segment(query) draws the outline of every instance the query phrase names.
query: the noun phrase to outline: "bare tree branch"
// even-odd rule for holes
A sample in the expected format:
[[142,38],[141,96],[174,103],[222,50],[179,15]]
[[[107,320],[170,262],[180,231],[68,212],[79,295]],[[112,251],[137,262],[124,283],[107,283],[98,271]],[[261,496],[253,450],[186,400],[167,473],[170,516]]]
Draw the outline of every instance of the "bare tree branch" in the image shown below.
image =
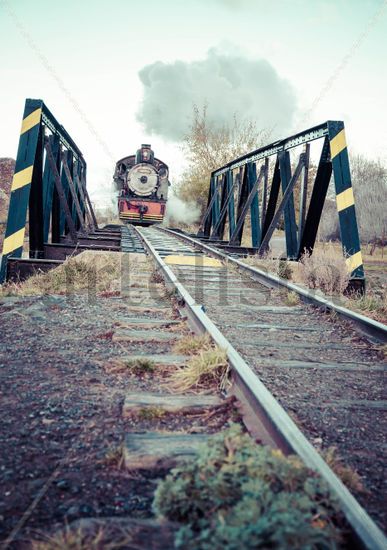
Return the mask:
[[187,161],[187,167],[182,176],[177,192],[179,198],[187,202],[194,202],[199,204],[203,211],[206,206],[210,174],[215,169],[237,157],[261,146],[268,140],[268,132],[264,130],[258,130],[256,123],[242,120],[235,114],[230,125],[217,126],[208,119],[207,104],[200,110],[195,104],[193,110],[193,118],[189,133],[185,136],[183,148]]

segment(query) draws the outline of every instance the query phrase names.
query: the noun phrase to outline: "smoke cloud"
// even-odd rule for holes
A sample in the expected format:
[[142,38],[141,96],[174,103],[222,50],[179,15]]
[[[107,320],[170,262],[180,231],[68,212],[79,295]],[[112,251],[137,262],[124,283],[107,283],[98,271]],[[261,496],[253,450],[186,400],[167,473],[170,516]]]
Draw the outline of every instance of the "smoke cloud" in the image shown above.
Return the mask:
[[173,222],[178,223],[182,222],[189,225],[194,223],[198,221],[201,213],[198,205],[191,203],[186,203],[182,201],[174,195],[170,195],[168,199],[165,218],[165,223],[173,225]]
[[250,121],[255,121],[260,129],[275,129],[275,134],[280,136],[289,130],[296,110],[295,92],[289,82],[280,77],[272,65],[265,59],[250,59],[239,53],[222,52],[216,49],[210,49],[205,59],[191,62],[177,61],[173,63],[156,62],[146,66],[138,73],[144,88],[143,101],[136,118],[143,123],[147,132],[156,134],[172,141],[180,141],[188,131],[192,118],[192,111],[194,103],[200,108],[207,103],[209,121],[220,126],[231,123],[234,114]]

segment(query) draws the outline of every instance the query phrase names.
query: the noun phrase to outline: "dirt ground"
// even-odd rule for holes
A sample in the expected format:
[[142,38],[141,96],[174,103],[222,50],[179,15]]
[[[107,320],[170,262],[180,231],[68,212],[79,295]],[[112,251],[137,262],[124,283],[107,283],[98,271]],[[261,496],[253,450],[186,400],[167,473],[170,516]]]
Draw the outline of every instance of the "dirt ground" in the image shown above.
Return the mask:
[[[125,436],[130,430],[145,431],[150,424],[146,420],[134,426],[131,420],[122,418],[122,406],[126,392],[159,391],[166,374],[163,370],[134,376],[126,373],[115,373],[106,368],[112,360],[132,354],[155,353],[155,344],[151,342],[115,342],[111,339],[116,326],[136,316],[147,317],[152,320],[174,316],[169,300],[159,300],[164,309],[157,310],[145,307],[141,314],[123,299],[116,297],[98,297],[90,303],[86,295],[54,296],[43,297],[0,297],[1,334],[0,339],[1,397],[0,418],[1,449],[0,482],[2,488],[0,496],[0,540],[13,539],[10,548],[29,548],[27,542],[39,532],[48,530],[84,517],[121,517],[148,518],[152,516],[151,507],[154,489],[162,471],[139,471],[130,473],[118,467],[119,451]],[[187,419],[167,415],[158,421],[158,429],[202,431],[204,423],[199,418]],[[171,341],[157,342],[156,353],[170,353]]]

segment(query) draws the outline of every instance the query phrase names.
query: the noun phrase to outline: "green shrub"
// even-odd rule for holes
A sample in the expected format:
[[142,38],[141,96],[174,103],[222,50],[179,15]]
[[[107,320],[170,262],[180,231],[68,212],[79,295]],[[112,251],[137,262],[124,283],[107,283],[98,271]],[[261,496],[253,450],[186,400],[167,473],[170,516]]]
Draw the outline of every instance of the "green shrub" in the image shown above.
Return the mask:
[[233,425],[230,429],[212,437],[202,447],[196,459],[173,470],[159,485],[155,494],[154,509],[157,514],[181,524],[175,540],[176,547],[188,550],[244,550],[260,548],[287,549],[334,549],[340,546],[340,531],[337,524],[341,521],[337,503],[324,482],[295,456],[285,457],[281,452],[256,444],[248,435],[243,433],[239,425]]

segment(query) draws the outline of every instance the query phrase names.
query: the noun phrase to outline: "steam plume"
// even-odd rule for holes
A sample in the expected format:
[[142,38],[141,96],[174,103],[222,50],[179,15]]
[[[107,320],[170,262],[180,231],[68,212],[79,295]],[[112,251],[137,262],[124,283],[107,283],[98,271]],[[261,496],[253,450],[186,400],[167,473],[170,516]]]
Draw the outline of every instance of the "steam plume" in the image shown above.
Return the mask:
[[275,128],[275,134],[284,135],[291,125],[296,108],[295,94],[289,82],[281,78],[270,63],[263,59],[250,59],[239,53],[226,53],[212,48],[205,59],[191,62],[177,61],[173,63],[156,62],[143,68],[139,74],[144,87],[144,98],[137,116],[138,120],[144,124],[146,132],[157,134],[172,141],[179,141],[187,133],[191,120],[193,103],[200,107],[207,103],[209,120],[219,126],[230,123],[235,114],[251,121],[255,121],[258,127],[265,129]]
[[177,197],[175,195],[171,194],[168,198],[165,220],[167,225],[181,222],[185,223],[189,225],[194,223],[198,221],[200,217],[200,208],[195,204],[189,203],[191,204],[185,203]]

